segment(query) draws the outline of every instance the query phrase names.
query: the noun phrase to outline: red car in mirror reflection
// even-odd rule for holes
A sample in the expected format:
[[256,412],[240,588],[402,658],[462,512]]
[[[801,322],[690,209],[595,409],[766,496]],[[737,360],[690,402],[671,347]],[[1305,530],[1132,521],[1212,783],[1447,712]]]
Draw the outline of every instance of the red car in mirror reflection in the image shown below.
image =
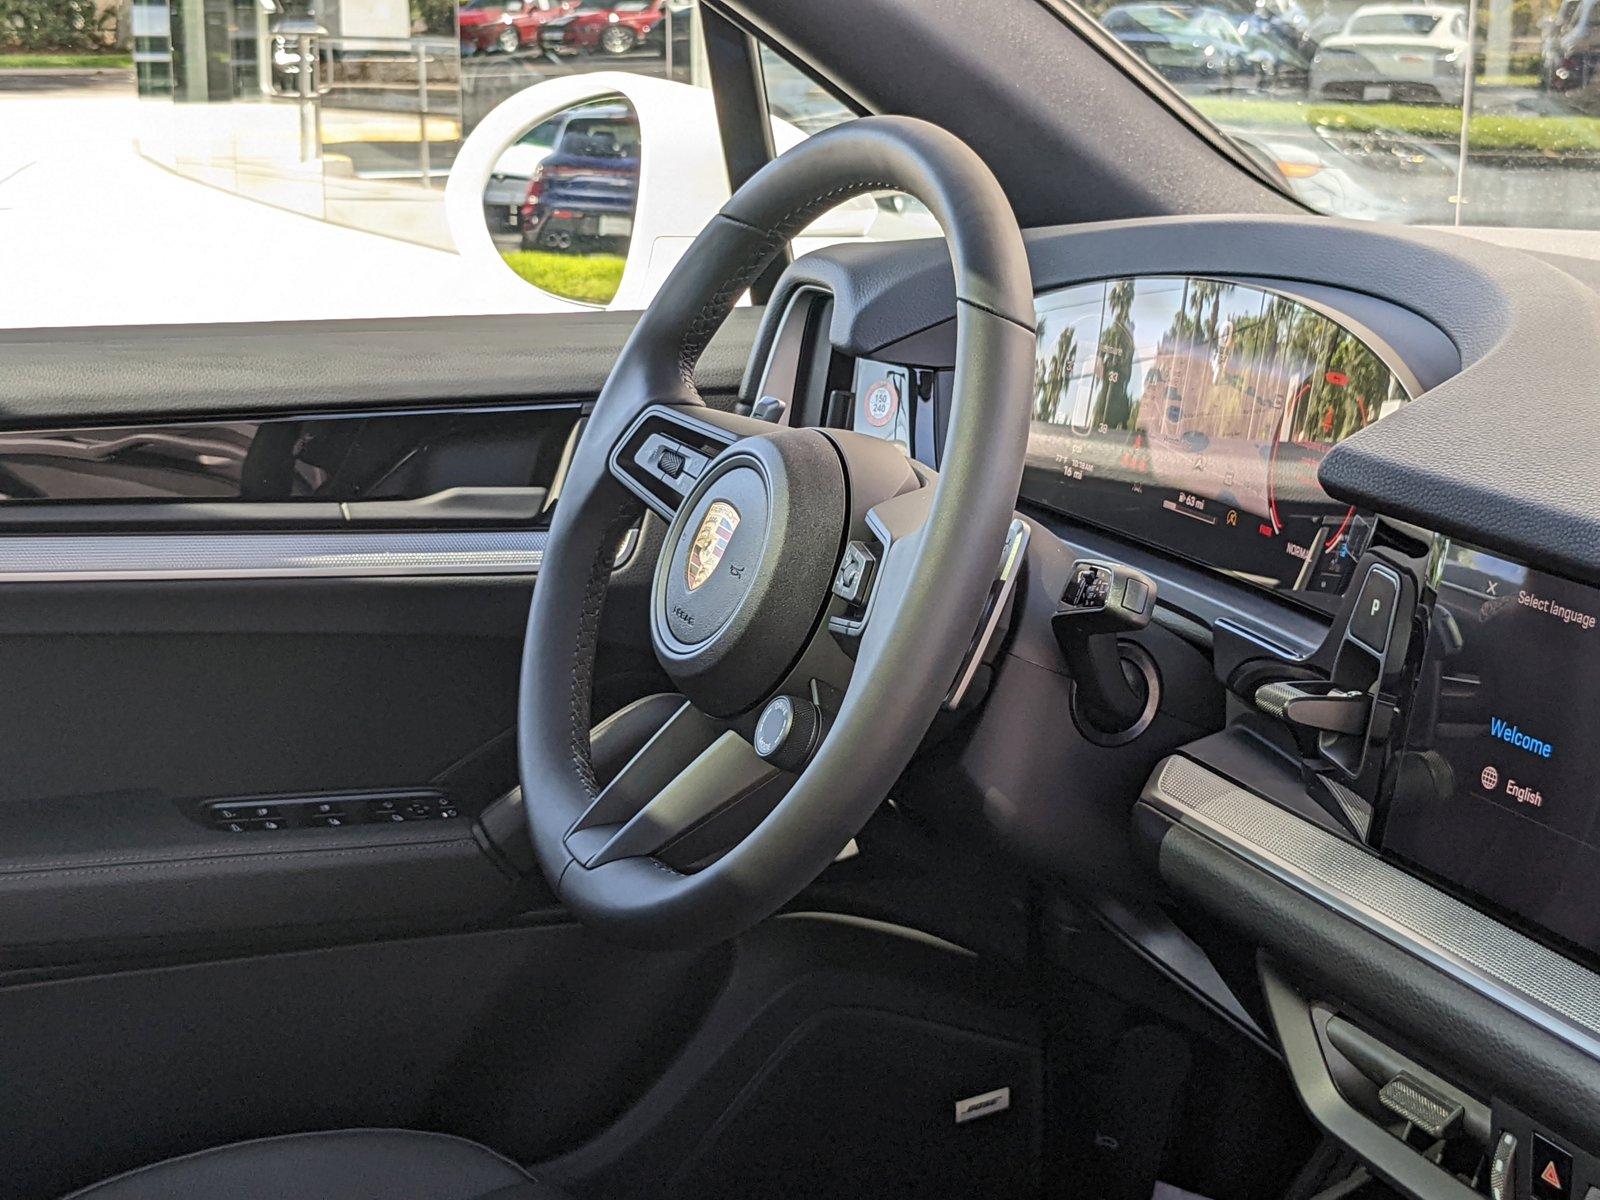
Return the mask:
[[513,53],[526,47],[538,48],[540,31],[549,22],[571,12],[578,6],[579,0],[468,0],[461,7],[458,15],[460,44],[463,54],[492,53]]
[[575,10],[546,23],[540,33],[540,47],[547,52],[563,56],[597,52],[613,56],[627,54],[639,48],[661,48],[664,43],[663,23],[670,11],[684,6],[664,0],[578,0]]

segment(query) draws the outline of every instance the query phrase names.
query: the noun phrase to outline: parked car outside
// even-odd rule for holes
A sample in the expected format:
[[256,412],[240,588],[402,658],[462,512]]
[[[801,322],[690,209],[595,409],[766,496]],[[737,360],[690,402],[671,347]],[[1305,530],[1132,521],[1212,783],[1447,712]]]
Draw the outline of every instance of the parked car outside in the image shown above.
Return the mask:
[[520,212],[523,250],[625,250],[632,232],[640,169],[640,145],[638,119],[631,107],[623,104],[600,104],[579,109],[565,116],[554,147],[535,170],[527,186]]
[[496,162],[484,192],[483,200],[485,220],[491,230],[515,233],[521,230],[521,212],[530,183],[542,163],[552,152],[573,113],[565,113],[540,123],[504,151]]
[[468,0],[461,7],[458,15],[460,44],[463,55],[494,52],[513,53],[525,47],[538,47],[540,29],[548,22],[569,12],[576,6],[577,0]]
[[1304,86],[1308,64],[1303,56],[1276,40],[1255,30],[1245,16],[1216,7],[1184,3],[1143,2],[1119,5],[1107,11],[1101,19],[1106,29],[1171,82],[1216,88]]
[[1253,34],[1266,38],[1303,59],[1308,67],[1317,45],[1311,35],[1312,19],[1297,0],[1218,0],[1219,6],[1235,19],[1239,28],[1247,37]]
[[1341,31],[1323,41],[1311,63],[1310,92],[1312,98],[1376,101],[1436,102],[1459,107],[1464,94],[1464,69],[1468,56],[1467,12],[1459,6],[1431,4],[1369,4],[1355,10]]
[[667,17],[669,6],[666,0],[578,0],[574,10],[545,24],[540,35],[540,47],[547,52],[562,56],[598,53],[614,56],[624,55],[644,46],[663,45],[660,27]]

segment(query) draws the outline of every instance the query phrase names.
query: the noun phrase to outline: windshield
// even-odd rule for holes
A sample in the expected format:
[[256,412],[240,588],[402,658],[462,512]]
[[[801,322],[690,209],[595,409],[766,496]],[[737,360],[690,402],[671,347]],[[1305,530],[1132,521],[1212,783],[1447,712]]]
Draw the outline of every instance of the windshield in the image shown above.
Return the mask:
[[[1600,39],[1586,32],[1579,5],[1570,0],[1491,0],[1473,6],[1362,4],[1346,0],[1233,0],[1220,6],[1243,41],[1214,37],[1196,50],[1171,44],[1195,34],[1199,11],[1186,5],[1116,4],[1089,0],[1084,8],[1121,42],[1140,69],[1159,74],[1178,99],[1231,138],[1256,167],[1306,206],[1331,215],[1408,224],[1590,230],[1600,228]],[[1600,254],[1589,238],[1563,240],[1568,253]]]

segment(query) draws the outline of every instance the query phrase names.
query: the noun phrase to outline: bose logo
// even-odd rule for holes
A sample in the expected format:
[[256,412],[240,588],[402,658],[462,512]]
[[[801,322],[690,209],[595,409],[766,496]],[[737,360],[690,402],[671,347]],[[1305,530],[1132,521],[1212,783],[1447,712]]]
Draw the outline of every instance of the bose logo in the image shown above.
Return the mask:
[[1003,1087],[996,1090],[959,1100],[955,1104],[955,1123],[959,1124],[1009,1110],[1011,1097],[1009,1087]]

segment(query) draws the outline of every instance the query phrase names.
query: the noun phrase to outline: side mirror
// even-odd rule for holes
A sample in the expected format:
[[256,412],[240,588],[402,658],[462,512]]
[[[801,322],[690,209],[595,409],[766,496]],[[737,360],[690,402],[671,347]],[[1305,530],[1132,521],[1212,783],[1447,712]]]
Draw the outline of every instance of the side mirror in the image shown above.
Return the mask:
[[[557,308],[641,309],[731,193],[712,93],[703,87],[622,72],[594,72],[545,80],[512,95],[489,112],[461,145],[445,189],[445,215],[457,251],[501,279],[510,271],[552,296]],[[795,239],[800,253],[839,241],[866,238],[884,215],[871,196],[858,196],[827,212]],[[774,146],[780,153],[803,140],[806,134],[787,122],[773,118]]]
[[712,96],[708,89],[621,72],[595,72],[546,80],[514,94],[490,111],[462,144],[445,187],[445,216],[458,253],[496,273],[512,271],[569,307],[641,308],[730,193]]

